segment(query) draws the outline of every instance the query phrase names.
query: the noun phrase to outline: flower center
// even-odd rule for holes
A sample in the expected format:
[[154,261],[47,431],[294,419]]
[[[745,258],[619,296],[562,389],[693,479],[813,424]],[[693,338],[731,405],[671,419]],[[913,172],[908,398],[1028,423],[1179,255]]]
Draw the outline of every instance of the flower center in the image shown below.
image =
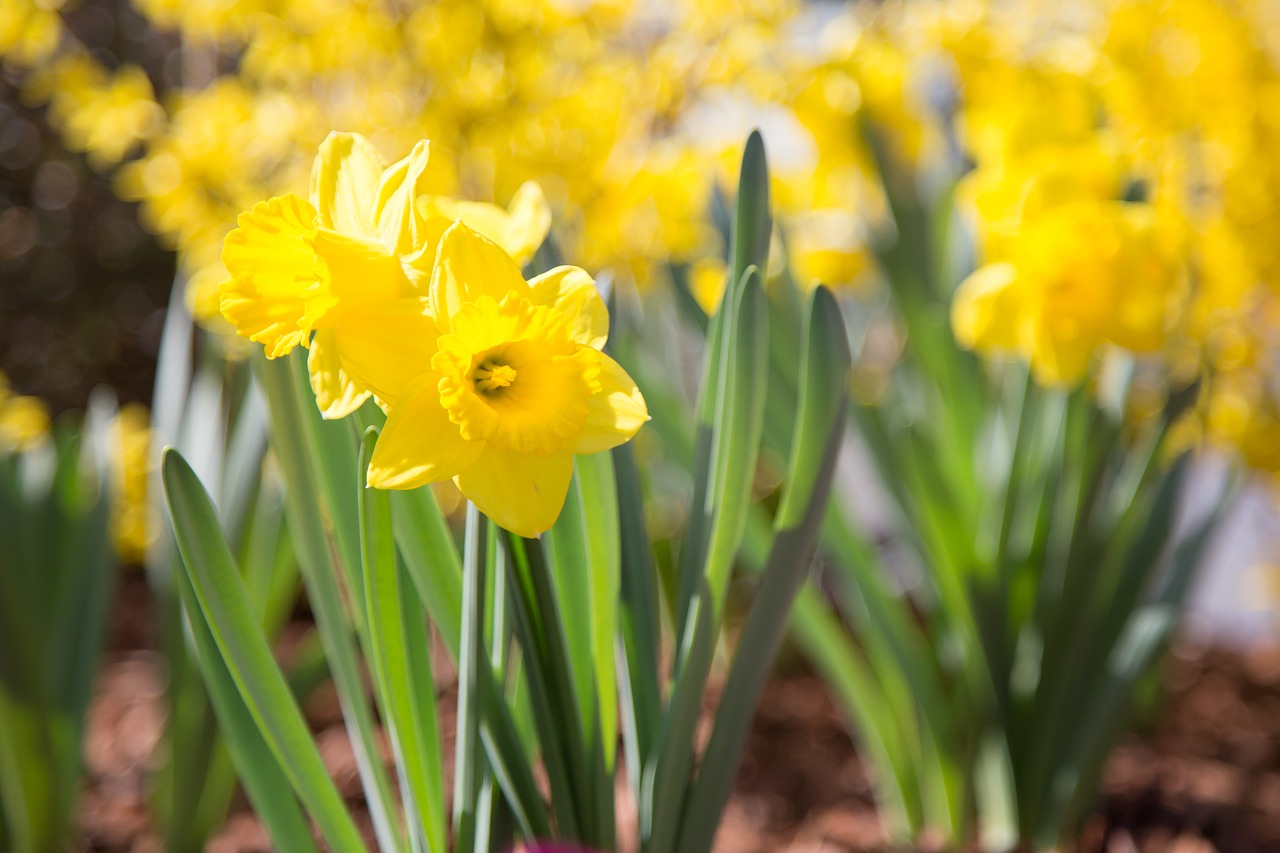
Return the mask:
[[517,373],[515,369],[509,365],[501,363],[491,359],[486,359],[471,373],[477,391],[486,396],[491,396],[512,385],[516,379]]
[[487,441],[492,447],[525,455],[548,456],[559,451],[580,432],[588,414],[590,397],[601,389],[599,353],[570,339],[565,324],[545,306],[535,306],[514,292],[500,303],[487,296],[463,305],[451,318],[452,331],[440,337],[431,368],[439,374],[440,401],[466,441]]

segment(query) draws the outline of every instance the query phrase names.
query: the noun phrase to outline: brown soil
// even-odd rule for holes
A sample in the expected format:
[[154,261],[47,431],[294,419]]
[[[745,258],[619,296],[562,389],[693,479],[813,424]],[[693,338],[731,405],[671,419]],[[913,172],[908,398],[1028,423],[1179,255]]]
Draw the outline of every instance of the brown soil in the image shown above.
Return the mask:
[[[1172,657],[1165,682],[1162,718],[1146,731],[1128,736],[1112,757],[1097,810],[1083,829],[1078,846],[1086,853],[1257,853],[1280,850],[1280,648],[1244,655],[1186,647]],[[868,775],[820,681],[803,672],[776,676],[766,689],[716,845],[716,853],[883,851],[886,847],[873,805]],[[148,637],[137,632],[145,595],[136,581],[125,586],[115,645],[101,674],[88,725],[85,750],[88,779],[79,814],[84,849],[97,851],[160,850],[160,844],[150,832],[145,801],[147,771],[162,722],[161,659],[139,647]],[[356,803],[360,793],[355,764],[332,692],[321,688],[305,707],[325,760],[341,791]],[[221,853],[270,850],[265,834],[243,801],[238,801],[228,822],[208,848]],[[447,755],[453,748],[452,687],[445,682],[442,727]]]

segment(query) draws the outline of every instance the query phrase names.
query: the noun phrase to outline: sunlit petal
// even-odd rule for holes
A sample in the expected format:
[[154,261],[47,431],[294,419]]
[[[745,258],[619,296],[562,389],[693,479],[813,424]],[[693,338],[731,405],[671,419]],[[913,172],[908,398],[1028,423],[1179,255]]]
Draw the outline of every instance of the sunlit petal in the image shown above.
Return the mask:
[[286,354],[296,345],[305,344],[313,322],[332,306],[333,301],[322,289],[314,251],[309,243],[316,211],[310,204],[297,196],[287,195],[260,202],[238,218],[238,226],[224,240],[223,261],[231,277],[219,286],[219,305],[224,317],[244,336],[264,344],[267,356],[272,358]]
[[380,242],[398,255],[409,254],[427,238],[422,227],[423,219],[414,201],[426,190],[426,170],[429,154],[429,144],[426,139],[417,143],[409,155],[391,166],[383,173],[378,189],[374,212]]
[[607,450],[625,443],[650,419],[645,402],[635,382],[619,364],[608,356],[601,354],[601,368],[598,379],[602,389],[590,398],[588,416],[577,439],[576,452],[586,454]]
[[514,452],[489,449],[473,464],[457,475],[456,482],[461,492],[483,513],[504,529],[525,537],[537,536],[553,525],[563,506],[574,467],[574,456],[569,452],[546,457],[526,456]]
[[326,225],[338,231],[375,240],[378,235],[374,214],[377,193],[385,162],[378,150],[360,134],[332,132],[321,144],[311,172],[311,200]]
[[422,300],[409,298],[368,304],[343,312],[334,332],[340,345],[340,356],[343,369],[360,388],[371,391],[385,404],[394,405],[411,384],[429,370],[432,357],[435,353],[438,330],[433,319],[426,312],[426,305]]
[[474,302],[485,294],[500,302],[509,291],[527,292],[528,286],[512,258],[496,244],[457,221],[442,236],[431,285],[432,309],[442,329],[447,327],[447,319],[457,313],[464,303]]
[[310,383],[322,416],[327,419],[336,419],[345,417],[360,407],[371,396],[368,391],[360,388],[344,370],[341,361],[338,343],[333,330],[324,329],[316,332],[308,359]]
[[426,373],[407,388],[402,400],[390,408],[386,424],[377,442],[368,472],[368,482],[371,487],[386,489],[409,489],[451,477],[473,464],[484,450],[484,443],[464,440],[441,406],[434,376]]
[[609,325],[608,310],[590,275],[580,268],[571,266],[560,266],[531,279],[528,283],[533,290],[532,302],[537,305],[546,305],[569,323],[571,337],[579,343],[599,349],[603,347],[608,337]]

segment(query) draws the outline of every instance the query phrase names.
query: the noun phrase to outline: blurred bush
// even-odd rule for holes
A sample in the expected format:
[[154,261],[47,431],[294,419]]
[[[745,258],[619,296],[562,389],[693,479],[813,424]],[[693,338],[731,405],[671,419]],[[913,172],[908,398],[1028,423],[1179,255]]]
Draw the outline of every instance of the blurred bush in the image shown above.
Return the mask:
[[55,412],[85,405],[91,387],[110,383],[125,401],[148,401],[164,309],[175,262],[138,224],[137,205],[118,199],[102,161],[79,156],[85,145],[73,145],[55,129],[60,115],[24,88],[30,76],[21,60],[36,61],[71,38],[103,69],[130,63],[164,79],[164,63],[177,44],[148,26],[126,1],[71,6],[44,24],[36,23],[45,7],[23,1],[7,5],[0,15],[0,53],[5,54],[0,86],[0,280],[0,367],[18,389],[44,397]]

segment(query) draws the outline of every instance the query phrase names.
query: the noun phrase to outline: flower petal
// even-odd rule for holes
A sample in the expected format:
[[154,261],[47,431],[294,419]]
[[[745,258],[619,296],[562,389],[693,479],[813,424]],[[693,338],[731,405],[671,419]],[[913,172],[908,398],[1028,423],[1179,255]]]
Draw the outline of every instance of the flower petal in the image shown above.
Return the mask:
[[551,528],[562,509],[574,468],[574,456],[567,452],[545,457],[524,455],[487,448],[477,461],[456,476],[456,482],[461,492],[500,527],[524,537],[534,537]]
[[532,299],[534,304],[550,306],[555,314],[566,317],[570,325],[570,335],[578,343],[598,349],[602,348],[607,340],[609,328],[609,317],[607,308],[590,275],[580,268],[571,266],[559,266],[528,281],[534,292]]
[[460,222],[456,222],[442,235],[431,284],[432,312],[443,330],[449,329],[449,320],[460,308],[462,304],[476,301],[481,295],[489,295],[499,302],[511,291],[527,292],[528,286],[513,259],[497,245]]
[[536,182],[529,181],[522,185],[513,197],[507,209],[488,203],[455,199],[447,196],[422,196],[417,204],[426,221],[462,221],[470,228],[498,244],[520,265],[528,262],[546,238],[551,224],[551,210],[540,187]]
[[377,241],[351,236],[325,228],[317,229],[311,240],[316,256],[323,262],[326,269],[328,290],[345,308],[367,302],[393,300],[411,295],[411,284],[399,259]]
[[369,392],[358,387],[342,366],[338,341],[332,329],[323,329],[316,332],[308,358],[308,367],[311,387],[316,397],[318,407],[324,419],[336,419],[345,417],[360,407],[370,396]]
[[340,348],[341,366],[356,385],[375,394],[382,403],[394,405],[413,382],[429,370],[439,332],[422,299],[408,298],[363,305],[341,313],[339,321],[333,331]]
[[634,381],[620,365],[609,356],[601,354],[598,380],[602,386],[600,391],[590,397],[588,416],[577,439],[576,453],[589,454],[613,448],[626,442],[650,419],[645,401]]
[[386,161],[369,141],[359,134],[331,132],[321,144],[311,172],[311,201],[329,226],[344,233],[376,240],[377,234],[374,218],[375,199]]
[[551,211],[540,185],[532,181],[527,181],[517,191],[512,198],[508,207],[507,231],[500,243],[520,264],[526,263],[543,243],[550,229],[552,218]]
[[409,155],[386,169],[379,184],[374,212],[380,242],[398,255],[408,255],[426,239],[423,227],[423,218],[414,202],[424,191],[430,144],[425,139],[417,143]]
[[308,202],[296,196],[287,195],[260,202],[237,218],[238,227],[225,237],[222,259],[231,277],[219,286],[219,306],[223,315],[241,335],[264,344],[267,356],[273,358],[286,354],[296,345],[305,343],[312,326],[303,316],[310,315],[313,320],[332,307],[333,301],[320,286],[320,271],[310,242],[316,211]]
[[465,441],[440,404],[436,376],[428,373],[421,376],[407,388],[401,400],[390,408],[386,424],[377,442],[368,472],[368,485],[382,489],[409,489],[454,476],[461,470],[473,465],[485,448],[485,443]]
[[951,321],[957,343],[968,349],[989,350],[1017,350],[1025,341],[1022,318],[1026,315],[1022,276],[1015,266],[1006,262],[987,264],[974,271],[958,287],[952,300]]

